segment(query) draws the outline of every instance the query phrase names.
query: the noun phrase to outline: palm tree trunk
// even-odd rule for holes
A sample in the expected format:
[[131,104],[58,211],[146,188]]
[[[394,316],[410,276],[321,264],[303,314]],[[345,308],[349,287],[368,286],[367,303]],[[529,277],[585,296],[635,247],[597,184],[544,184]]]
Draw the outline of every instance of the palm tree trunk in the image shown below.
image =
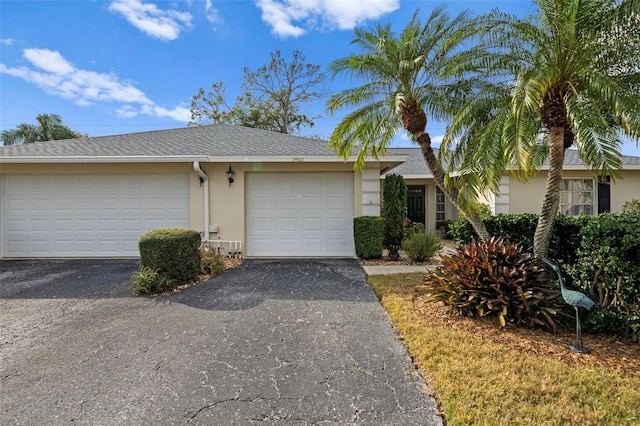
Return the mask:
[[547,257],[551,238],[553,230],[555,217],[558,209],[561,185],[565,151],[564,144],[564,138],[565,128],[562,126],[555,126],[550,129],[549,152],[549,168],[542,208],[534,236],[534,255],[537,257]]
[[458,202],[458,190],[454,185],[450,188],[446,188],[444,183],[445,173],[431,146],[430,134],[421,131],[419,135],[414,135],[421,149],[424,159],[433,175],[436,185],[446,194],[449,199],[468,219],[481,241],[487,241],[490,237],[483,222],[479,217],[477,213],[469,214],[460,209]]

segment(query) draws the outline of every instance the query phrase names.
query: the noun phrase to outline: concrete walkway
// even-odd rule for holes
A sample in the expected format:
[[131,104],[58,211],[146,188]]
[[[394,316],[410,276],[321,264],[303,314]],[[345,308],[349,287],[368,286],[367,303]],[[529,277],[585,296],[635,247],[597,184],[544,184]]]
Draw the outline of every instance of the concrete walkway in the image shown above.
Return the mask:
[[[438,263],[427,265],[363,265],[362,267],[367,275],[386,275],[404,273],[409,273],[426,272],[434,269],[440,264]],[[438,260],[440,255],[450,255],[457,252],[456,250],[448,246],[444,246],[436,256]]]
[[368,265],[362,267],[368,276],[375,275],[387,275],[394,274],[407,273],[426,272],[433,269],[437,267],[437,265],[386,265],[374,266]]

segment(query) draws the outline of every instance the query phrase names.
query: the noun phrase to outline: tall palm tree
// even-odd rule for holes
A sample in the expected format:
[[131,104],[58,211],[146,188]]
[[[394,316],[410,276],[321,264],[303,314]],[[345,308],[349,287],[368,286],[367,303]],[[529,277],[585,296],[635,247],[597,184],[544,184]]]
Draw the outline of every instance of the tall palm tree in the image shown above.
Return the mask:
[[484,45],[497,54],[484,59],[482,64],[488,72],[494,74],[493,85],[459,109],[442,146],[448,148],[456,144],[454,157],[462,166],[466,187],[480,191],[486,188],[496,190],[505,167],[511,168],[524,178],[530,177],[548,157],[549,167],[544,198],[534,238],[534,254],[546,258],[559,202],[565,150],[574,145],[584,163],[603,174],[616,175],[621,166],[620,147],[625,136],[637,140],[640,136],[640,99],[637,94],[640,82],[640,2],[636,0],[534,0],[538,10],[534,16],[522,20],[495,10],[477,20]]
[[36,117],[38,124],[34,125],[25,123],[21,123],[14,129],[2,131],[0,138],[4,145],[12,145],[25,143],[25,144],[44,141],[77,138],[84,137],[63,124],[62,119],[58,114],[41,114]]
[[355,148],[359,148],[355,167],[362,168],[367,155],[383,155],[393,138],[404,128],[420,147],[426,163],[434,176],[435,183],[447,194],[449,198],[470,221],[481,239],[488,239],[488,234],[477,214],[468,210],[465,200],[460,199],[458,188],[454,185],[445,185],[445,171],[431,144],[431,136],[426,132],[427,114],[434,119],[441,120],[450,117],[463,95],[470,91],[473,85],[473,79],[455,80],[449,77],[470,53],[460,48],[466,39],[464,30],[469,18],[469,12],[461,13],[451,20],[443,5],[434,9],[423,26],[419,21],[417,12],[399,35],[393,34],[390,25],[378,25],[371,30],[356,28],[352,44],[360,46],[361,52],[332,62],[329,69],[333,78],[340,74],[346,74],[363,82],[361,86],[345,90],[332,96],[327,103],[327,109],[331,114],[342,108],[354,108],[338,124],[329,138],[329,147],[346,159]]

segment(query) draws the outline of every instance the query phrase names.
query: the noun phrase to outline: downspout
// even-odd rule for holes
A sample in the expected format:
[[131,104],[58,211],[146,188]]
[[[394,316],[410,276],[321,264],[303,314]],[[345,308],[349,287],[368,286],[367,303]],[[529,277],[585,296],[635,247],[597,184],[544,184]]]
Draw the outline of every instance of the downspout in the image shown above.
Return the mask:
[[200,167],[199,162],[195,161],[193,165],[194,170],[199,176],[204,188],[204,225],[203,242],[207,242],[210,240],[209,227],[209,186],[208,177]]

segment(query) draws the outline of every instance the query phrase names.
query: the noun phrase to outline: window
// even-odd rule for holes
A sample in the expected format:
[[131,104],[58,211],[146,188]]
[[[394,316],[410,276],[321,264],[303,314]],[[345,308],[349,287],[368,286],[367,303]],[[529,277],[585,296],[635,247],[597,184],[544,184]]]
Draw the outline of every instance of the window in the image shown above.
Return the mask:
[[436,229],[441,229],[446,219],[445,200],[446,200],[444,192],[437,186],[436,187]]
[[563,179],[560,194],[560,211],[571,216],[577,216],[582,214],[587,215],[594,215],[594,179]]

